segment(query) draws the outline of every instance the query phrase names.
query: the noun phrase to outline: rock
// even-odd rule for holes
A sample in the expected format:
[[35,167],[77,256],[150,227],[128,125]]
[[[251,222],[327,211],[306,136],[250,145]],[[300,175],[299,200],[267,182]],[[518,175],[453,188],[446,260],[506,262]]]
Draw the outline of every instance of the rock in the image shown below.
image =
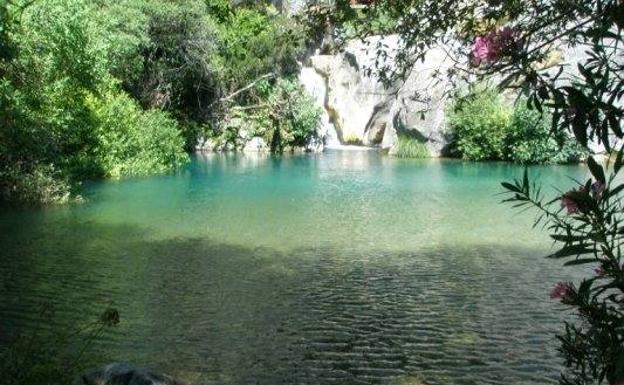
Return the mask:
[[[326,110],[342,144],[348,138],[352,141],[358,141],[367,146],[376,146],[390,150],[397,143],[398,135],[401,131],[410,131],[410,135],[423,139],[433,156],[440,156],[449,142],[444,116],[448,83],[444,81],[435,82],[433,78],[436,71],[442,71],[453,64],[443,49],[432,49],[426,57],[424,62],[417,62],[404,83],[391,84],[386,87],[373,76],[367,76],[366,68],[374,68],[376,59],[375,46],[384,45],[391,52],[398,52],[401,43],[396,35],[385,37],[372,37],[363,42],[359,40],[347,43],[342,54],[330,55],[315,55],[310,58],[310,64],[314,70],[325,78],[327,96],[323,99],[316,97],[317,103]],[[392,64],[392,57],[388,57],[388,64]]]
[[112,363],[102,368],[94,370],[84,374],[81,378],[81,384],[86,385],[182,385],[181,383],[168,376],[145,369],[139,368],[135,368],[129,365],[121,363]]
[[201,152],[208,152],[213,151],[216,149],[217,145],[215,141],[213,139],[200,137],[196,145],[195,150]]
[[325,103],[327,96],[327,90],[326,79],[313,68],[303,66],[299,75],[299,80],[303,87],[314,100],[316,104],[321,110],[321,121],[317,130],[317,135],[320,140],[315,139],[308,145],[309,151],[316,152],[322,152],[325,146],[330,147],[340,146],[340,142],[334,126],[326,108]]
[[257,137],[253,137],[247,142],[243,148],[243,152],[248,153],[269,152],[269,147],[263,138]]

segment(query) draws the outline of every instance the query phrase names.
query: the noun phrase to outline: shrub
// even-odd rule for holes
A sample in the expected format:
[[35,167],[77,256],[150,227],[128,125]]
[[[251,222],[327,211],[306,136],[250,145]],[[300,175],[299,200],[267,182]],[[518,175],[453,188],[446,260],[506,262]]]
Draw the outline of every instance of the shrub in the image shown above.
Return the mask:
[[117,177],[146,174],[171,170],[185,162],[187,157],[183,150],[184,141],[179,132],[177,122],[166,113],[158,110],[152,110],[142,111],[136,103],[125,94],[112,89],[105,92],[102,97],[91,96],[88,101],[96,121],[97,143],[95,154],[96,160],[105,176],[112,177]]
[[553,133],[550,128],[551,117],[547,114],[529,109],[522,100],[514,109],[512,120],[505,139],[505,146],[506,160],[522,163],[562,163],[577,162],[588,153],[571,137],[564,132]]
[[272,152],[280,152],[286,149],[296,147],[304,147],[316,138],[320,121],[321,111],[315,104],[314,100],[308,95],[296,79],[277,79],[274,83],[267,81],[258,83],[256,93],[256,104],[251,106],[234,106],[230,108],[221,131],[220,138],[221,143],[231,143],[238,146],[239,138],[244,131],[247,137],[258,136],[263,137],[271,148]]
[[506,105],[493,89],[482,89],[467,98],[456,101],[449,111],[449,124],[455,136],[455,144],[456,150],[463,158],[471,160],[506,160],[521,163],[566,163],[580,160],[587,153],[570,136],[563,132],[555,134],[551,133],[550,126],[551,118],[548,114],[529,109],[523,99],[513,107]]
[[410,158],[419,159],[432,157],[429,151],[426,144],[414,137],[403,134],[398,134],[398,148],[395,156],[401,158]]
[[343,139],[343,142],[348,145],[354,145],[359,146],[363,145],[363,143],[361,139],[355,134],[350,133],[350,134],[345,135]]
[[462,158],[472,160],[493,160],[504,159],[505,155],[504,149],[506,132],[512,118],[512,109],[504,105],[495,91],[491,89],[484,89],[464,99],[457,100],[448,111],[448,121],[455,137],[455,146]]

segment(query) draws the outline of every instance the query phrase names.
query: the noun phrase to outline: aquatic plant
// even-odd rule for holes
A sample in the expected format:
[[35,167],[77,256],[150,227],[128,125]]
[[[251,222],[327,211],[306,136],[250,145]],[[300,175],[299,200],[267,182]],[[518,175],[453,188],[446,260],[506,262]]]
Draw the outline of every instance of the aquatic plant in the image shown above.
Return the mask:
[[76,377],[93,362],[87,357],[92,343],[103,335],[105,331],[117,325],[120,320],[118,310],[111,308],[106,309],[96,320],[83,324],[76,324],[70,329],[61,331],[55,328],[47,327],[54,321],[54,313],[52,307],[48,305],[43,307],[39,315],[37,326],[27,333],[16,336],[6,348],[0,351],[0,373],[2,373],[2,383],[6,385],[34,385],[38,384],[55,385],[64,385],[75,383]]

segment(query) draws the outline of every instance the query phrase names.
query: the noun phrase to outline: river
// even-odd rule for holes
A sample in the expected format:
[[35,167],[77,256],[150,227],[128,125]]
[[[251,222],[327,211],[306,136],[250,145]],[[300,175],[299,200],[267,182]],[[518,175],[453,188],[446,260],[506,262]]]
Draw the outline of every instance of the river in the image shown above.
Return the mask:
[[[235,155],[197,155],[185,169],[170,175],[86,184],[83,203],[45,208],[2,208],[0,215],[0,337],[34,327],[41,303],[51,303],[56,310],[55,327],[64,327],[113,306],[121,312],[121,324],[93,345],[102,362],[123,361],[158,369],[195,384],[533,384],[556,383],[561,363],[554,335],[566,314],[549,296],[549,290],[558,280],[579,278],[576,268],[562,268],[559,262],[542,258],[552,247],[546,234],[532,227],[532,213],[521,214],[500,203],[501,181],[521,176],[522,167],[503,163],[474,163],[446,160],[400,160],[371,151],[328,151],[322,154],[266,157]],[[570,187],[570,177],[584,177],[585,171],[579,166],[535,166],[529,172],[543,182],[545,190]]]

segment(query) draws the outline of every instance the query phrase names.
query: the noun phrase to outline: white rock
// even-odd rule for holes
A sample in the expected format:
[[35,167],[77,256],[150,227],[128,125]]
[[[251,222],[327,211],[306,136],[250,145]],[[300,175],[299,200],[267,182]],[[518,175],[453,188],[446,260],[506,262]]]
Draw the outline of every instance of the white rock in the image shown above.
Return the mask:
[[263,138],[257,137],[253,137],[252,139],[247,142],[243,148],[243,152],[248,153],[269,152],[269,147]]

